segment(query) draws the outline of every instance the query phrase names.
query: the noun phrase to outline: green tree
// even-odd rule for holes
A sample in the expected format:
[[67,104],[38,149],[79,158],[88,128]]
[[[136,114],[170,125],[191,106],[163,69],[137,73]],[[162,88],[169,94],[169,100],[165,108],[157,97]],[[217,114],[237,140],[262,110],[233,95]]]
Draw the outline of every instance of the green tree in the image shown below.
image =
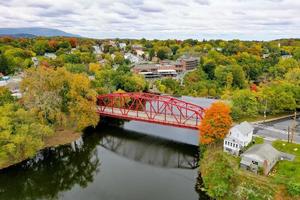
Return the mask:
[[288,81],[297,85],[300,85],[300,68],[296,68],[292,69],[286,73],[285,78]]
[[216,64],[214,60],[206,60],[206,61],[203,65],[202,67],[203,71],[207,74],[209,79],[213,80],[215,77],[215,72]]
[[159,47],[157,50],[157,57],[162,60],[169,58],[169,57],[172,53],[171,49],[167,47]]
[[247,78],[250,80],[257,80],[258,77],[262,74],[263,70],[262,65],[261,58],[258,56],[251,55],[245,52],[242,53],[237,55],[236,58],[236,59],[238,63],[243,69]]
[[226,86],[228,74],[231,73],[233,78],[232,81],[232,83],[233,87],[238,88],[244,88],[246,79],[245,78],[245,74],[241,66],[237,65],[232,65],[228,66],[217,66],[215,73],[216,80],[219,84],[221,86]]
[[238,90],[233,93],[232,100],[232,113],[231,113],[234,119],[238,119],[242,117],[255,117],[258,113],[259,108],[259,104],[255,93],[247,89],[243,90]]
[[49,47],[48,41],[46,40],[36,40],[33,46],[33,51],[38,55],[44,55],[44,53],[48,51]]
[[115,53],[114,63],[119,64],[120,65],[124,63],[125,59],[122,53],[118,52]]
[[87,73],[87,66],[84,64],[75,64],[67,63],[66,65],[65,63],[65,68],[69,71],[73,73]]
[[3,106],[5,104],[14,102],[14,98],[11,93],[8,89],[4,87],[0,87],[0,106]]
[[300,61],[300,47],[299,47],[295,48],[295,50],[293,52],[293,58],[299,61]]
[[299,88],[297,88],[289,84],[279,83],[281,84],[275,83],[273,83],[269,85],[263,85],[258,94],[261,104],[260,103],[261,107],[260,110],[264,110],[266,105],[267,105],[267,112],[274,114],[279,113],[281,113],[285,111],[293,111],[296,109],[297,105],[296,101],[300,102],[297,99],[299,95],[298,92],[300,91]]
[[49,126],[41,124],[36,117],[35,112],[27,111],[11,104],[7,104],[4,106],[0,106],[0,128],[0,165],[4,165],[10,163],[23,160],[34,155],[37,151],[43,147],[43,142],[44,138],[53,134],[53,130]]
[[290,69],[297,68],[299,67],[299,63],[294,59],[293,58],[289,58],[287,59],[281,59],[278,64],[277,64],[269,69],[270,73],[275,77],[277,77],[282,78]]

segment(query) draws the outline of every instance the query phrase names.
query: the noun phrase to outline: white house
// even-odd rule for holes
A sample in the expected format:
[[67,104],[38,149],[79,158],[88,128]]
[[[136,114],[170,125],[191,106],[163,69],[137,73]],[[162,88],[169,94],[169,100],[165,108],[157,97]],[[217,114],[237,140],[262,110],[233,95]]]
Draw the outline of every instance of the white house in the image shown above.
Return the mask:
[[140,57],[130,53],[125,53],[124,58],[130,60],[131,63],[138,63],[144,60]]
[[252,140],[253,132],[254,128],[247,122],[242,122],[242,123],[231,128],[228,134],[224,140],[224,145],[223,143],[224,151],[230,153],[234,155],[239,155],[240,151],[249,144]]
[[294,57],[291,55],[282,55],[281,58],[284,59],[289,59]]
[[139,56],[143,56],[145,53],[143,50],[137,49],[135,51],[138,57]]
[[51,59],[56,59],[57,57],[55,53],[46,53],[45,52],[44,57]]
[[126,46],[126,43],[119,43],[119,48],[123,50],[125,50]]
[[31,60],[32,58],[32,62],[33,62],[35,67],[37,67],[39,65],[39,61],[37,57],[32,57]]
[[93,48],[94,49],[93,53],[96,54],[101,54],[102,53],[101,49],[99,45],[94,45]]

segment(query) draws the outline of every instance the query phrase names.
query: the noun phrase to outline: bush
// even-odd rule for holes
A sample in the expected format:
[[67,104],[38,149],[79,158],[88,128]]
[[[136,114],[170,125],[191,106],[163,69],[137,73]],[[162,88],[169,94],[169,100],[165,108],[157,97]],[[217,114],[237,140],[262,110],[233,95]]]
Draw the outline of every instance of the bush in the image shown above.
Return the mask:
[[12,96],[10,91],[6,88],[4,87],[0,87],[0,106],[2,106],[7,103],[12,103],[14,101],[14,97]]
[[218,152],[213,155],[213,158],[214,156],[212,163],[207,160],[211,160],[210,155],[209,155],[205,153],[204,158],[201,160],[203,161],[205,160],[209,162],[205,162],[207,163],[201,162],[202,167],[201,168],[201,172],[203,176],[203,181],[208,193],[211,197],[219,199],[225,196],[230,190],[230,184],[232,183],[234,176],[234,171],[230,164],[230,163],[227,159],[226,155],[222,152]]
[[287,185],[287,189],[289,194],[293,196],[300,196],[300,182],[298,182],[290,181]]

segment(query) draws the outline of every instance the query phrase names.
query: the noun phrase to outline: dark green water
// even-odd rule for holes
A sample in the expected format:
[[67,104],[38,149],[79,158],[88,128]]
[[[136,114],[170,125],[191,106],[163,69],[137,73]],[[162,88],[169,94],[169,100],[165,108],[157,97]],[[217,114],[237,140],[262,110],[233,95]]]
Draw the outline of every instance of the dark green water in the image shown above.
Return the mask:
[[[71,144],[55,148],[50,148],[42,151],[34,158],[10,168],[0,171],[0,200],[31,200],[42,199],[49,200],[55,199],[78,200],[166,200],[186,200],[207,199],[204,194],[198,194],[195,190],[196,179],[198,175],[197,164],[197,147],[178,143],[128,130],[122,128],[102,126],[96,130],[88,130],[81,139]],[[148,125],[148,129],[155,131],[156,126]],[[139,122],[135,122],[129,126],[140,126]],[[173,128],[168,128],[164,130],[171,130],[172,132]]]

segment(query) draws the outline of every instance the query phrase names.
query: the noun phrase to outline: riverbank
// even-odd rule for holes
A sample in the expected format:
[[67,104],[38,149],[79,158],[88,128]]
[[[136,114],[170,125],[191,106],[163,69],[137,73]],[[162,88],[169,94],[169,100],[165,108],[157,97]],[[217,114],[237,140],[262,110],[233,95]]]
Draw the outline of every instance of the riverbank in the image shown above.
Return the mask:
[[204,184],[204,188],[201,188],[207,191],[207,194],[216,199],[228,200],[233,199],[254,199],[269,200],[273,199],[296,200],[300,198],[300,174],[299,170],[300,162],[300,152],[294,149],[300,149],[300,145],[287,143],[280,141],[272,142],[274,147],[283,152],[290,153],[296,155],[296,159],[292,162],[288,161],[279,161],[271,173],[267,176],[252,173],[239,168],[240,158],[228,154],[223,152],[223,149],[221,144],[213,146],[208,146],[200,163],[200,172],[202,176]]
[[[54,135],[50,137],[45,138],[43,147],[38,150],[37,152],[42,150],[46,148],[53,147],[57,147],[57,146],[69,144],[75,141],[81,137],[82,133],[76,132],[72,130],[59,130],[61,131],[56,131]],[[7,162],[1,165],[0,166],[0,170],[7,168],[22,162],[28,159],[30,159],[30,157],[28,157],[23,159],[22,159],[14,161],[15,162]]]
[[[266,118],[262,115],[258,115],[255,117],[249,117],[241,118],[237,120],[235,120],[236,123],[240,123],[244,121],[246,121],[250,122],[254,124],[259,124],[263,123],[270,122],[278,120],[287,118],[292,117],[294,116],[294,112],[289,112],[291,113],[286,114],[288,113],[271,114],[266,116]],[[298,112],[297,115],[298,117]]]

